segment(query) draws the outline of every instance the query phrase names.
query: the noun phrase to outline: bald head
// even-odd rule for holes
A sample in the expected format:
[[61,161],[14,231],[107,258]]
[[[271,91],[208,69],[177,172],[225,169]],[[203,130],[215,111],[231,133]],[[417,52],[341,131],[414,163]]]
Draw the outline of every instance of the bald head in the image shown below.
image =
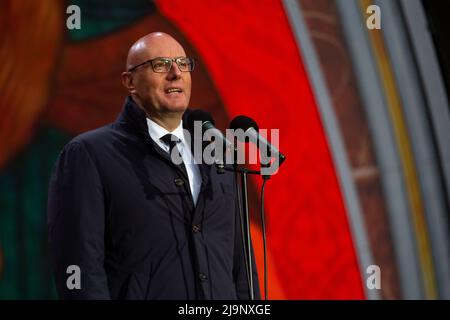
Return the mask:
[[126,70],[128,70],[134,66],[147,60],[152,59],[156,57],[163,56],[167,56],[167,53],[174,52],[183,52],[183,56],[186,53],[180,43],[168,34],[161,32],[154,32],[144,36],[136,41],[129,50],[126,63]]
[[[171,64],[168,71],[154,71],[153,65],[144,63],[150,60],[157,58],[166,58],[170,59],[186,57],[186,53],[180,43],[171,36],[165,33],[159,32],[153,32],[141,38],[134,43],[129,50],[126,65],[126,71],[122,73],[122,82],[135,102],[146,111],[148,117],[157,122],[158,124],[171,131],[179,125],[182,115],[188,106],[191,93],[191,73],[183,68],[184,71],[180,71],[179,60],[175,62],[169,60]],[[132,68],[139,65],[139,67],[129,71]]]

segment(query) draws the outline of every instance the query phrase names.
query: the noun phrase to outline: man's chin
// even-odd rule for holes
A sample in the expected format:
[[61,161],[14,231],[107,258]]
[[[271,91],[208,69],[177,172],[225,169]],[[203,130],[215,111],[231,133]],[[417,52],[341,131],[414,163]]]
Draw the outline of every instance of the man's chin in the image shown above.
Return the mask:
[[177,113],[181,113],[183,112],[188,108],[187,104],[172,104],[174,105],[169,105],[164,108],[169,112]]

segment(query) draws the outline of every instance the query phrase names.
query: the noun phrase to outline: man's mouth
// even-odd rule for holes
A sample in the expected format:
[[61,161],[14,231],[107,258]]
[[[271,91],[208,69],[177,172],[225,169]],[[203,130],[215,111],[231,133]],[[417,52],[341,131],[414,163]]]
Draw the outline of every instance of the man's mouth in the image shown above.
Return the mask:
[[169,88],[165,90],[165,93],[169,94],[176,93],[182,93],[182,89],[180,88]]

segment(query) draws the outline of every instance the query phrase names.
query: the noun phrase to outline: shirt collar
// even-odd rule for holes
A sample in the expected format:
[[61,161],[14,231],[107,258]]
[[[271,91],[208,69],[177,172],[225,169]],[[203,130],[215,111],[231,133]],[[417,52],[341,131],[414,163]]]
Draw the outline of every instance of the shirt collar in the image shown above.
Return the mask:
[[161,141],[160,139],[167,134],[173,134],[183,142],[184,145],[185,139],[183,131],[183,121],[181,120],[179,125],[176,129],[171,132],[157,124],[157,123],[147,117],[146,119],[147,123],[148,129],[149,134],[152,139],[159,144]]

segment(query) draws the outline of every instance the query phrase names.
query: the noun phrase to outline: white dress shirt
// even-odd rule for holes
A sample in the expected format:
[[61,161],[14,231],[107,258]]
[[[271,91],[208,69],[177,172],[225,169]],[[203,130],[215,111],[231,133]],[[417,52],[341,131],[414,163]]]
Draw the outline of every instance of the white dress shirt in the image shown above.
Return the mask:
[[160,139],[167,134],[172,134],[176,136],[181,142],[177,143],[177,147],[182,157],[188,175],[189,183],[194,205],[196,205],[201,185],[201,177],[198,165],[195,164],[193,156],[184,136],[182,124],[182,120],[176,129],[171,132],[162,127],[152,120],[146,117],[149,134],[150,136],[157,144],[160,147],[168,153],[169,153],[169,146]]

